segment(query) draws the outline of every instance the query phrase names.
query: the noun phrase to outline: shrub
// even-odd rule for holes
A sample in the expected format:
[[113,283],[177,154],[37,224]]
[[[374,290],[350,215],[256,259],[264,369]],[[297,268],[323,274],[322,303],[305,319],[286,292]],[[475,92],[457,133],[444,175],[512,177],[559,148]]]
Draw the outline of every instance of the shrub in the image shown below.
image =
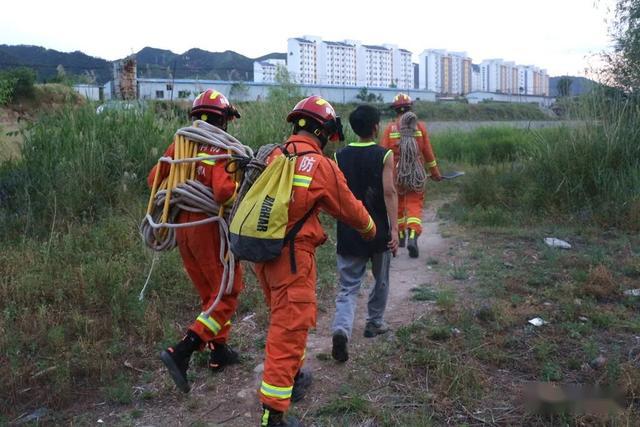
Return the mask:
[[17,98],[33,98],[35,93],[34,86],[36,79],[36,74],[34,70],[24,67],[10,69],[0,73],[0,104],[2,104],[2,92],[5,93],[5,103]]

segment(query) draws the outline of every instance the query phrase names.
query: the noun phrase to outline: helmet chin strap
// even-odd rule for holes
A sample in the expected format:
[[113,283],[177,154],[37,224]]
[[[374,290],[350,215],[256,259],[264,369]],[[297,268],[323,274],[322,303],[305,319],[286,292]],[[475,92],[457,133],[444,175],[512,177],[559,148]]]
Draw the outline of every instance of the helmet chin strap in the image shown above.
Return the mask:
[[324,149],[326,145],[328,142],[328,138],[325,132],[320,128],[316,128],[312,133],[317,137],[320,142],[321,149]]

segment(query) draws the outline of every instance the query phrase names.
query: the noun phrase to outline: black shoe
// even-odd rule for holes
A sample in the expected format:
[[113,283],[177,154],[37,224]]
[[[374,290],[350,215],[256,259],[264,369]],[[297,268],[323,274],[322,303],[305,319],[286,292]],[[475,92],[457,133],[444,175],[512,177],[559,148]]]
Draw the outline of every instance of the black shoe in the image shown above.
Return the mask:
[[193,332],[189,330],[184,338],[174,346],[168,348],[160,353],[160,358],[167,368],[177,387],[185,393],[189,393],[190,389],[187,377],[187,372],[192,353],[200,347],[202,343],[201,339]]
[[298,402],[304,398],[313,381],[313,377],[311,371],[306,369],[302,369],[298,371],[295,377],[292,391],[291,400],[293,402]]
[[419,251],[417,241],[419,236],[415,234],[415,231],[411,231],[411,235],[409,236],[408,243],[407,247],[409,252],[409,256],[412,258],[418,258],[419,256]]
[[277,411],[268,407],[263,405],[263,412],[261,418],[261,427],[304,427],[296,418],[288,416],[286,420],[283,412]]
[[332,350],[332,355],[333,359],[339,362],[343,363],[347,361],[349,356],[347,346],[348,338],[344,332],[339,330],[333,334],[332,343],[333,343]]
[[208,344],[211,349],[209,360],[209,368],[214,372],[222,372],[227,365],[236,364],[240,362],[239,354],[228,345],[221,343],[214,343],[212,342]]
[[389,331],[389,327],[384,323],[382,323],[378,325],[373,324],[375,323],[367,322],[364,332],[364,337],[368,338],[372,338],[378,335],[384,334],[385,333]]
[[406,245],[406,239],[407,235],[406,234],[404,231],[398,233],[399,241],[399,246],[400,248],[404,248]]

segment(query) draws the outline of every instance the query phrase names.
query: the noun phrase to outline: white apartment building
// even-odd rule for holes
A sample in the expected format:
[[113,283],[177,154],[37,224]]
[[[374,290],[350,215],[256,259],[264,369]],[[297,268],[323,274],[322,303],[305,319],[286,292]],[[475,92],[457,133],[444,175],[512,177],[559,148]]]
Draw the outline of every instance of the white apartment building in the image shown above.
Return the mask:
[[471,85],[472,87],[471,91],[473,92],[482,90],[481,79],[480,65],[474,64],[472,64],[472,81]]
[[344,42],[321,41],[319,44],[319,55],[318,59],[320,78],[320,84],[346,86],[356,86],[357,81],[356,70],[356,48],[355,44]]
[[508,62],[501,59],[491,59],[483,61],[480,65],[480,74],[481,84],[478,90],[486,92],[519,95],[525,95],[548,96],[549,92],[548,85],[548,76],[545,70],[541,70],[537,67],[533,66],[519,66],[512,62]]
[[405,89],[413,88],[414,73],[411,52],[393,45],[376,46],[372,45],[365,45],[358,41],[347,40],[343,41],[324,41],[318,37],[306,35],[300,38],[292,38],[288,40],[288,54],[287,69],[296,82],[303,84],[316,84],[342,86],[385,87],[395,87]]
[[383,46],[371,45],[358,45],[357,64],[358,86],[373,87],[389,87],[393,85],[393,69],[392,50]]
[[287,68],[294,80],[301,84],[319,84],[318,53],[318,37],[305,36],[301,38],[292,38],[288,39],[288,45]]
[[520,93],[528,95],[536,95],[549,96],[549,77],[546,70],[542,70],[535,66],[529,65],[527,66],[522,66],[518,67],[519,89]]
[[414,82],[414,69],[412,61],[412,53],[408,50],[399,48],[397,45],[385,44],[384,47],[391,49],[392,55],[392,85],[400,89],[409,89],[413,88]]
[[480,64],[480,69],[481,85],[480,90],[484,92],[490,92],[499,93],[502,91],[501,80],[501,66],[504,60],[500,59],[491,59],[485,60]]
[[451,52],[441,49],[429,49],[424,51],[420,54],[419,71],[420,75],[419,80],[419,88],[446,95],[462,95],[471,92],[472,88],[472,63],[466,52]]
[[276,80],[276,75],[279,68],[286,68],[286,61],[281,59],[268,59],[261,61],[255,61],[253,65],[254,75],[253,81],[259,83],[274,83]]

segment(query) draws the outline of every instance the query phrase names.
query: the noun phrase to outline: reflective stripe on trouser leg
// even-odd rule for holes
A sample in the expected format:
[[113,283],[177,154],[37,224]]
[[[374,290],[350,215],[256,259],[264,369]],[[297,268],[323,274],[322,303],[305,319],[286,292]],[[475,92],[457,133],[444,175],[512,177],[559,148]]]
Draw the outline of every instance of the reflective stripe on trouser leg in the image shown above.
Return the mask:
[[[201,299],[201,312],[206,311],[217,297],[223,274],[223,267],[220,263],[219,242],[220,237],[217,224],[206,224],[201,226],[181,229],[176,233],[178,244],[185,268]],[[232,326],[227,322],[235,313],[238,303],[238,298],[243,286],[241,265],[237,263],[235,269],[233,286],[231,292],[223,296],[218,305],[208,318],[205,316],[199,317],[188,327],[205,342],[215,341],[217,343],[223,343],[227,341]],[[184,212],[181,218],[185,221],[194,221],[207,217],[203,214],[189,213]],[[209,319],[213,319],[214,323]]]
[[196,320],[201,323],[205,326],[215,335],[219,333],[222,328],[222,326],[211,316],[206,316],[205,313],[201,313],[197,318]]
[[[295,375],[303,365],[303,358],[308,334],[307,330],[288,330],[280,326],[271,324],[269,328],[267,339],[265,363],[263,378],[259,392],[259,400],[265,405],[278,411],[286,412],[289,406]],[[281,339],[286,336],[286,340]]]
[[296,253],[297,273],[292,273],[290,268],[288,246],[278,258],[266,264],[256,264],[256,273],[265,293],[271,313],[265,348],[265,358],[263,378],[263,385],[257,394],[262,404],[277,411],[286,412],[290,404],[290,396],[287,391],[289,387],[293,387],[295,376],[302,366],[309,328],[314,327],[316,319],[316,306],[315,289],[317,276],[314,254],[301,250]]
[[411,192],[404,195],[405,201],[407,219],[405,228],[415,231],[417,235],[420,235],[422,231],[422,220],[424,200],[424,192]]

